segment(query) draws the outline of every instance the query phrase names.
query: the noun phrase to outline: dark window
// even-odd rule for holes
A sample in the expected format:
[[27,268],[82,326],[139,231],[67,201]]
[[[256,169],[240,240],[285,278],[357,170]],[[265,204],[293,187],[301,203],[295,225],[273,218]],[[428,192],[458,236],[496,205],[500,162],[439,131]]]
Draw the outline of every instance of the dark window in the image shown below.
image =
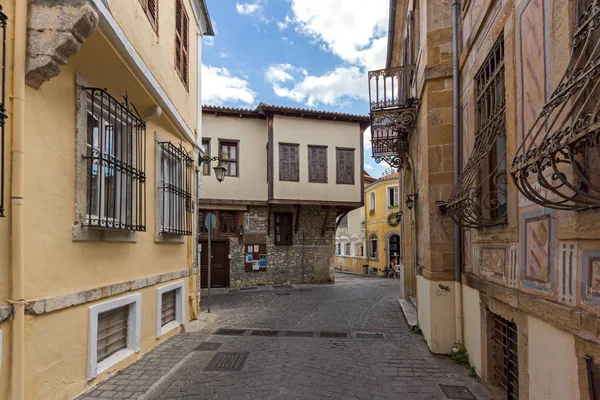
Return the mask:
[[184,235],[192,235],[192,209],[191,205],[192,197],[193,160],[183,148],[177,147],[170,142],[160,142],[159,145],[161,149],[161,198],[162,202],[161,219],[161,233]]
[[[504,40],[502,35],[500,40],[496,43],[475,77],[477,102],[476,109],[477,132],[483,131],[501,116],[499,114],[505,112],[504,85]],[[490,218],[495,219],[501,218],[507,214],[506,137],[504,126],[501,131],[497,132],[496,137],[489,154],[487,165],[483,164],[480,173],[483,177],[488,176],[487,192],[481,197],[485,204],[485,208],[489,208]]]
[[370,237],[370,257],[376,259],[378,256],[378,243],[377,236],[374,234],[373,233]]
[[97,336],[97,362],[100,362],[121,350],[127,348],[128,342],[128,334],[129,306],[125,306],[103,312],[98,315]]
[[237,221],[236,212],[232,211],[219,211],[219,232],[224,233],[237,233]]
[[[210,140],[208,139],[203,139],[201,144],[205,147],[205,151],[204,156],[211,157],[210,146]],[[210,176],[211,172],[211,164],[209,163],[202,163],[202,172],[204,176]]]
[[161,315],[161,326],[164,326],[170,322],[175,321],[176,317],[176,290],[171,290],[162,294]]
[[129,104],[121,104],[104,90],[93,88],[85,88],[87,95],[87,150],[88,168],[87,191],[87,216],[84,224],[88,226],[122,230],[145,231],[145,154],[146,126],[144,121],[130,111]]
[[338,148],[336,150],[336,184],[355,184],[355,170],[354,149]]
[[518,344],[517,327],[514,322],[508,321],[497,315],[493,315],[492,325],[493,371],[492,371],[495,385],[502,388],[506,394],[505,398],[509,400],[517,400],[519,396]]
[[205,221],[207,214],[211,211],[202,210],[198,210],[198,232],[201,233],[207,233],[207,230],[205,226]]
[[293,213],[275,213],[275,245],[293,245],[293,237],[292,233],[293,225]]
[[220,143],[220,156],[222,164],[227,170],[225,174],[226,176],[237,177],[239,176],[238,159],[239,159],[238,146],[238,142],[230,142],[224,141]]
[[154,30],[158,32],[158,0],[140,0],[140,3],[146,14]]
[[287,144],[279,143],[279,181],[299,181],[299,144]]
[[309,144],[308,149],[309,177],[309,182],[320,183],[327,183],[328,179],[327,151],[327,146],[310,146]]
[[182,0],[175,0],[175,68],[185,87],[188,88],[189,45],[188,40],[189,42],[188,33],[189,19]]

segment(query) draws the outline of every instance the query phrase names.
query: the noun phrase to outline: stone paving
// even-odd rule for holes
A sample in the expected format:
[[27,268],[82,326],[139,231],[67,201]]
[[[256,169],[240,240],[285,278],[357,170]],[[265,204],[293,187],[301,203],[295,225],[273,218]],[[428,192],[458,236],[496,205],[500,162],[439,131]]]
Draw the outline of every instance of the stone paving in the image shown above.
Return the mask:
[[[165,399],[395,399],[417,400],[426,399],[448,399],[438,385],[465,385],[477,400],[492,399],[481,383],[469,376],[466,368],[453,364],[447,357],[431,355],[422,337],[410,331],[398,304],[398,279],[372,279],[349,275],[336,274],[336,285],[306,285],[268,290],[243,291],[213,296],[211,309],[214,320],[198,333],[185,333],[171,339],[155,349],[138,362],[79,398],[84,399],[113,398]],[[206,371],[207,366],[218,353],[249,353],[240,371]],[[219,335],[214,333],[220,328],[240,328],[246,331],[241,335]],[[348,332],[347,338],[321,337],[317,332]],[[220,343],[219,349],[194,350],[203,342]],[[385,338],[361,338],[359,332],[383,333]],[[313,332],[310,337],[286,336],[289,331]],[[255,331],[278,336],[255,336]]]

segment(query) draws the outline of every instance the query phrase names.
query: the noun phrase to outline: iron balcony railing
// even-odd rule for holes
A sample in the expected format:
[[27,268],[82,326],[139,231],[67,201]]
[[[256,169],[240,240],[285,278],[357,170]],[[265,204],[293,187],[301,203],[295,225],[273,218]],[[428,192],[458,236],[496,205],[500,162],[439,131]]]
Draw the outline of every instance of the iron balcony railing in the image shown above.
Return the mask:
[[372,156],[377,163],[384,161],[393,167],[400,168],[403,163],[403,157],[408,151],[408,140],[409,132],[413,128],[416,119],[417,101],[414,87],[415,69],[414,64],[392,68],[372,71],[368,72],[369,86],[369,96],[371,123]]
[[5,217],[5,122],[7,117],[6,113],[5,100],[6,74],[6,35],[8,16],[2,11],[2,7],[0,4],[0,28],[2,31],[2,64],[0,90],[0,169],[0,217]]

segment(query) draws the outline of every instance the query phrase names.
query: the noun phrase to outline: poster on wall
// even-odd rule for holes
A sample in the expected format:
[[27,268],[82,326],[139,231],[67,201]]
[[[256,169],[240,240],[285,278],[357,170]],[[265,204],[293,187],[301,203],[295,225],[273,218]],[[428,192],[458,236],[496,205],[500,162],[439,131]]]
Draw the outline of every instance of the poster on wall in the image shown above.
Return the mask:
[[260,269],[260,262],[258,261],[253,261],[253,270],[256,271]]
[[259,262],[260,268],[266,268],[266,255],[261,253]]
[[246,255],[246,263],[252,263],[253,261],[253,257],[252,253],[250,253]]
[[257,253],[260,251],[259,246],[260,245],[254,245],[254,252]]

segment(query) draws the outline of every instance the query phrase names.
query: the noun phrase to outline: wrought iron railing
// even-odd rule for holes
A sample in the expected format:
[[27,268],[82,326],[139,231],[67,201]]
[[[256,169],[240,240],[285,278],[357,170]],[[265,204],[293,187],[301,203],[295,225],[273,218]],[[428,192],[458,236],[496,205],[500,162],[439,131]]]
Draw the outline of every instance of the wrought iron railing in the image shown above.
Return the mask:
[[169,142],[158,142],[161,149],[161,198],[162,202],[161,207],[161,233],[181,235],[192,235],[193,218],[192,205],[193,160],[183,147],[178,147]]
[[581,10],[578,22],[573,37],[570,62],[562,79],[523,140],[512,163],[511,176],[519,190],[530,201],[550,208],[566,210],[581,210],[600,207],[600,23],[600,5],[598,0],[594,0],[592,4]]
[[416,118],[417,99],[414,93],[414,76],[415,68],[413,64],[394,68],[372,71],[368,72],[369,86],[369,97],[371,116],[371,137],[373,157],[377,163],[385,161],[393,167],[398,168],[402,166],[403,156],[408,152],[408,138],[410,129],[414,126]]
[[0,28],[2,31],[2,58],[0,92],[0,171],[0,217],[5,217],[5,122],[7,117],[6,112],[5,100],[6,84],[6,35],[8,16],[2,11],[2,7],[0,4]]
[[446,211],[455,223],[466,227],[477,228],[502,224],[507,221],[507,184],[506,161],[505,111],[504,64],[504,43],[502,37],[495,45],[475,77],[477,100],[476,110],[477,120],[477,127],[474,144],[466,165],[461,173],[448,202]]
[[122,104],[103,89],[86,87],[87,97],[87,153],[85,157],[88,161],[87,198],[87,216],[84,225],[91,227],[107,229],[139,231],[146,231],[146,214],[145,173],[146,125],[126,96]]

